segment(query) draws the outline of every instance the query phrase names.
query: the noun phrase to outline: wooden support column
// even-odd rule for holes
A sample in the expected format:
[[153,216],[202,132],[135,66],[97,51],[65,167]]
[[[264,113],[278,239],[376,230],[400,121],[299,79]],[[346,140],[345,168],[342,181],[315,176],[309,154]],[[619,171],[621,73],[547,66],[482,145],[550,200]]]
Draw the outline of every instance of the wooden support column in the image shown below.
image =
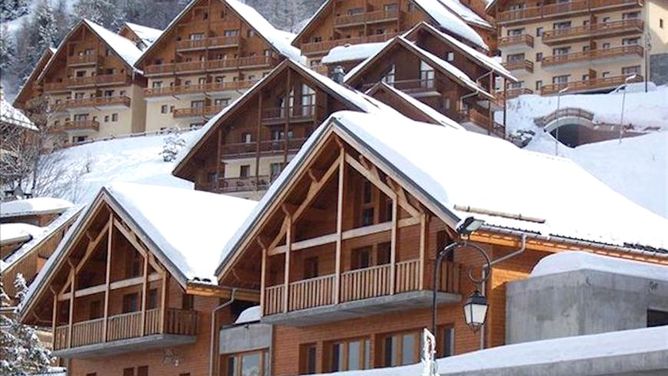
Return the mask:
[[258,114],[256,134],[256,165],[255,167],[256,189],[259,190],[259,170],[261,150],[261,133],[263,104],[261,91],[258,95]]
[[420,216],[420,233],[419,256],[419,290],[424,290],[424,282],[425,276],[424,274],[426,258],[426,250],[428,247],[428,219],[426,214],[422,213]]
[[[494,131],[494,124],[495,126],[493,106],[495,103],[495,98],[494,98],[489,101],[488,111],[489,119],[489,134],[492,134]],[[490,72],[489,79],[489,90],[493,97],[495,92],[494,89],[494,74]]]
[[341,280],[341,265],[343,233],[343,206],[345,175],[344,177],[345,169],[345,151],[342,145],[340,151],[338,178],[337,210],[337,230],[335,264],[335,274],[336,272],[334,290],[334,304],[338,304],[340,300]]
[[142,336],[146,335],[146,310],[147,306],[148,284],[148,257],[144,255],[143,274],[142,299],[141,324],[141,334]]
[[290,263],[292,247],[293,227],[292,218],[291,214],[286,213],[287,226],[286,239],[285,267],[283,304],[283,308],[284,312],[288,312],[289,296],[289,285],[290,267]]
[[265,302],[265,292],[266,274],[267,252],[267,251],[266,247],[262,247],[262,251],[261,272],[261,279],[260,302],[261,310],[264,314]]
[[114,219],[112,214],[110,214],[108,230],[107,249],[106,265],[105,284],[104,307],[104,315],[102,337],[102,342],[106,342],[108,335],[109,300],[110,282],[111,265],[112,249],[113,243],[112,245],[113,223]]
[[397,251],[398,229],[398,199],[396,195],[392,199],[392,219],[390,259],[390,294],[393,295],[396,291],[396,255]]
[[214,188],[218,194],[220,191],[221,169],[222,149],[222,130],[221,128],[218,132],[217,139],[217,147],[216,170],[216,180]]
[[503,115],[503,124],[505,128],[507,126],[506,122],[507,116],[507,89],[508,85],[507,80],[504,76],[503,83],[503,102],[504,106]]
[[67,339],[68,348],[71,348],[72,343],[73,323],[73,314],[75,294],[76,278],[75,268],[73,264],[69,264],[71,265],[70,280],[70,289],[71,293],[69,305],[68,331],[68,341]]
[[286,95],[286,101],[287,99],[286,108],[286,117],[284,127],[284,153],[283,168],[287,163],[288,154],[289,148],[289,141],[288,136],[290,120],[291,119],[290,112],[294,106],[295,98],[290,96],[291,91],[292,87],[291,88],[292,82],[291,69],[288,69],[287,72]]
[[58,314],[57,316],[58,310],[58,292],[52,289],[53,296],[54,300],[53,302],[52,323],[52,349],[56,349],[55,344],[56,346],[56,337],[57,339],[56,332],[57,322]]
[[167,309],[169,289],[169,275],[167,272],[163,272],[163,279],[161,301],[160,327],[160,332],[164,334],[166,332],[167,324]]

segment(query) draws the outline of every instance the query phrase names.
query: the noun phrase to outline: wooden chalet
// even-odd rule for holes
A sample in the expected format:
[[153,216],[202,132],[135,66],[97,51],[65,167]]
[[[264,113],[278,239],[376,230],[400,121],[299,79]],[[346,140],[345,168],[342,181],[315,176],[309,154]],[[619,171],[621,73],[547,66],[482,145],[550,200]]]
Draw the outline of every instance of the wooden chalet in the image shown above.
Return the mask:
[[55,54],[56,50],[55,48],[47,48],[43,53],[36,65],[15,98],[13,103],[14,107],[20,109],[28,116],[32,118],[36,115],[38,116],[45,112],[46,106],[44,105],[43,88],[38,79],[39,76],[44,69],[51,58]]
[[193,0],[170,24],[150,48],[141,56],[136,65],[148,78],[148,86],[144,91],[147,103],[146,121],[148,130],[157,130],[175,125],[181,126],[200,125],[216,114],[263,77],[286,57],[300,59],[300,51],[290,45],[290,34],[276,29],[251,7],[236,0]]
[[48,98],[48,128],[51,133],[63,135],[64,141],[74,143],[85,141],[89,139],[144,131],[145,111],[143,92],[146,82],[141,73],[132,66],[142,52],[132,40],[123,37],[87,20],[81,20],[68,34],[44,67],[37,79],[41,88],[41,93]]
[[388,0],[384,1],[372,0],[327,0],[293,41],[293,45],[301,49],[303,54],[308,57],[312,66],[319,66],[322,58],[333,48],[338,46],[384,42],[410,29],[417,24],[424,21],[453,31],[464,40],[481,49],[488,49],[486,41],[491,41],[491,36],[494,31],[493,27],[469,8],[457,0]]
[[[257,301],[257,293],[239,289],[233,292],[217,285],[213,276],[215,264],[226,241],[255,206],[254,202],[225,196],[179,189],[126,184],[120,184],[103,188],[67,234],[32,285],[21,314],[24,323],[52,327],[54,356],[67,359],[68,375],[128,375],[171,374],[181,369],[198,376],[206,374],[217,358],[210,355],[211,344],[217,336],[211,321],[231,323],[244,305],[234,306],[232,301]],[[225,301],[231,301],[214,312],[215,308]]]
[[[540,258],[555,252],[577,249],[664,264],[668,263],[666,220],[623,200],[610,189],[569,162],[528,153],[502,141],[446,127],[418,123],[396,115],[336,112],[317,130],[227,246],[225,258],[217,271],[220,285],[259,290],[261,298],[262,322],[274,324],[272,358],[272,375],[292,375],[386,367],[418,363],[421,328],[430,327],[433,266],[436,252],[461,237],[455,230],[461,219],[472,216],[486,222],[467,239],[485,249],[493,261],[490,279],[480,287],[490,303],[486,325],[479,334],[467,329],[461,310],[462,298],[474,291],[467,272],[479,275],[483,261],[479,254],[463,247],[444,263],[437,285],[439,307],[437,355],[450,356],[505,343],[505,282],[525,278]],[[564,189],[583,196],[576,201],[546,202],[545,197]],[[518,171],[508,176],[507,162],[531,167],[532,175]],[[543,181],[556,177],[574,182],[546,188]],[[490,190],[488,186],[503,177],[516,182]],[[614,211],[597,211],[595,207],[616,206]],[[658,253],[644,252],[644,246],[654,246]],[[617,208],[621,215],[610,218]],[[473,149],[476,156],[467,158]]]
[[285,60],[250,90],[208,122],[202,135],[177,165],[173,172],[175,176],[195,182],[195,189],[251,197],[260,197],[284,167],[298,151],[309,136],[331,113],[342,110],[368,111],[377,108],[377,104],[369,100],[362,94],[348,89],[292,60]]
[[[475,128],[484,130],[489,134],[496,134],[505,137],[505,130],[503,125],[494,122],[495,98],[485,87],[453,64],[440,57],[434,52],[428,51],[401,36],[388,43],[383,49],[350,72],[346,76],[346,83],[359,90],[367,90],[382,81],[420,100],[444,115],[461,123],[471,125]],[[493,70],[489,75],[493,81]],[[449,56],[455,53],[451,51]]]
[[161,30],[129,22],[125,22],[118,32],[118,34],[134,42],[140,50],[144,51],[149,47],[159,38],[163,31]]

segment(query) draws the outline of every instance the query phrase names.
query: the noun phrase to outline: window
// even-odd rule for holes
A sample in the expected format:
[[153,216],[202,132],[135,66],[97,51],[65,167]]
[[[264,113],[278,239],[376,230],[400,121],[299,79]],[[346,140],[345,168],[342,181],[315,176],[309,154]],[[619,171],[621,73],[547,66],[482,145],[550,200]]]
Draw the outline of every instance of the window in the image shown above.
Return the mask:
[[111,118],[112,122],[117,122],[118,120],[118,115],[119,114],[116,113],[112,114]]
[[622,44],[623,46],[632,45],[636,45],[640,44],[640,38],[638,37],[634,37],[636,38],[626,38],[622,39]]
[[510,36],[518,36],[524,34],[524,28],[520,28],[516,29],[510,29],[507,31],[507,35]]
[[91,301],[89,304],[89,319],[92,320],[100,318],[102,316],[101,307],[101,302],[98,300],[94,300],[96,301]]
[[375,208],[371,207],[363,210],[362,215],[362,226],[366,226],[373,225],[374,221],[374,209]]
[[104,122],[109,122],[109,115],[105,115],[104,118]]
[[268,351],[264,350],[265,351],[257,351],[238,354],[226,355],[226,358],[223,364],[225,364],[225,376],[269,376],[269,363]]
[[194,306],[194,295],[187,294],[183,294],[182,297],[182,307],[180,307],[184,310],[193,310]]
[[535,82],[535,90],[537,91],[541,89],[543,85],[543,84],[542,80],[539,80]]
[[166,105],[162,105],[161,108],[161,113],[164,114],[168,113],[168,106]]
[[123,313],[126,313],[135,312],[139,310],[138,299],[138,293],[130,293],[132,294],[127,294],[123,296],[123,306],[122,304]]
[[152,87],[155,88],[161,88],[162,86],[162,81],[155,81],[152,83]]
[[636,19],[640,18],[640,12],[636,12],[638,11],[634,12],[630,12],[624,13],[622,14],[622,18],[623,20],[632,19]]
[[647,327],[652,327],[663,326],[668,325],[668,312],[650,309],[647,309]]
[[536,37],[542,37],[544,29],[543,27],[538,27],[536,30]]
[[373,191],[372,189],[373,187],[370,181],[365,181],[363,185],[363,203],[367,204],[372,203],[372,195]]
[[565,21],[561,22],[557,22],[553,24],[553,29],[558,30],[571,28],[571,22],[569,21]]
[[205,77],[201,77],[199,78],[198,79],[198,84],[203,85],[207,83],[207,79]]
[[383,8],[385,12],[394,12],[398,11],[398,4],[394,3],[390,4],[385,4]]
[[242,178],[246,178],[250,177],[250,165],[243,165],[241,166],[240,167],[240,177]]
[[543,59],[543,53],[541,52],[537,53],[536,54],[536,62],[541,62]]
[[283,163],[277,162],[279,163],[271,163],[270,166],[270,177],[273,179],[277,177],[281,172],[282,171]]
[[333,343],[328,346],[330,368],[329,371],[333,372],[344,371],[368,369],[371,368],[370,339],[366,338],[342,341]]
[[525,54],[523,53],[520,53],[516,54],[511,54],[507,55],[507,61],[508,63],[512,63],[523,62],[525,59]]
[[627,76],[629,76],[635,74],[639,74],[640,72],[640,67],[638,64],[637,66],[623,67],[622,70],[622,75]]
[[586,81],[589,80],[589,74],[583,74],[582,77],[582,81]]
[[149,374],[148,370],[148,366],[141,366],[137,368],[137,376],[148,376]]
[[609,76],[610,74],[610,72],[608,71],[604,72],[601,75],[602,78],[605,78]]
[[97,373],[93,373],[95,372],[91,373],[87,373],[86,376],[97,376]]
[[419,358],[420,340],[421,342],[420,331],[410,332],[386,335],[382,342],[383,365],[386,367],[398,366],[412,364],[417,362]]
[[659,19],[659,26],[662,30],[664,27],[664,21],[663,19]]
[[570,47],[562,47],[558,48],[554,48],[553,51],[553,55],[565,55],[569,53],[570,53]]
[[439,350],[439,355],[442,357],[447,357],[455,355],[454,349],[455,337],[455,331],[453,326],[445,326],[441,331],[442,343]]
[[247,37],[250,38],[255,36],[255,31],[253,29],[249,29],[247,32]]
[[123,371],[123,376],[134,376],[134,368],[124,368]]
[[126,260],[126,266],[125,271],[126,269],[125,277],[128,278],[136,277],[140,275],[142,271],[143,257],[137,252],[131,252],[128,256]]
[[147,298],[147,309],[154,309],[158,307],[158,298],[157,289],[154,288],[149,290]]
[[300,374],[315,374],[316,372],[316,343],[311,343],[302,345],[300,349]]
[[318,275],[318,257],[309,257],[304,260],[304,279],[308,279],[317,277]]
[[386,243],[382,243],[378,244],[377,249],[377,257],[376,264],[378,265],[382,265],[389,264],[391,260],[391,243],[389,242],[384,242]]
[[606,23],[610,22],[610,17],[603,17],[602,19],[602,23]]
[[218,98],[214,100],[214,105],[218,107],[226,107],[229,103],[229,98]]
[[359,8],[352,8],[347,11],[348,16],[349,15],[353,15],[360,14],[364,13],[364,8],[363,8],[357,7]]
[[568,83],[570,75],[562,75],[558,76],[554,76],[552,79],[552,83],[555,84],[564,84]]
[[367,246],[361,248],[353,249],[351,253],[351,267],[353,270],[358,269],[367,268],[371,266],[371,254],[372,248]]
[[191,108],[196,109],[200,109],[204,108],[205,104],[205,101],[203,100],[198,100],[196,101],[191,101]]
[[237,29],[227,29],[229,30],[224,30],[223,34],[225,37],[229,37],[238,36],[239,34],[239,30]]
[[447,53],[446,58],[448,62],[450,62],[454,61],[454,52],[450,51],[448,52]]
[[241,138],[241,142],[247,144],[252,142],[252,134],[248,132],[244,133],[242,133]]

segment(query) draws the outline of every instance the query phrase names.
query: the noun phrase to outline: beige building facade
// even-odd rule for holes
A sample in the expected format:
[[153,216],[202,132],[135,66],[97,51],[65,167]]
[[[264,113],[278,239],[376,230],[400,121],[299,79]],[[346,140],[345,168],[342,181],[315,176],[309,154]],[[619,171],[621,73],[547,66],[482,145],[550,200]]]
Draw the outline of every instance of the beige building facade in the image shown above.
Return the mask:
[[545,95],[555,94],[568,87],[568,92],[593,92],[610,90],[625,83],[628,78],[635,75],[629,82],[654,81],[658,84],[666,82],[666,75],[660,67],[668,61],[668,0],[616,0],[604,1],[594,0],[548,1],[539,6],[527,1],[494,1],[488,10],[496,19],[499,37],[498,46],[504,64],[520,81],[511,85],[511,92],[516,95],[530,93]]

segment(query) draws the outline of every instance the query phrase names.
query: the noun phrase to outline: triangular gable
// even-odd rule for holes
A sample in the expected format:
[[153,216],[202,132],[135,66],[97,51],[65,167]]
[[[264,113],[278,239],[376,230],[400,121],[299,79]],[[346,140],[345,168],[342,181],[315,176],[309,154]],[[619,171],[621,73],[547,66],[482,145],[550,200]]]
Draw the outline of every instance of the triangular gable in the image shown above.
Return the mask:
[[125,33],[132,35],[143,43],[145,47],[143,48],[145,49],[149,47],[159,38],[163,31],[158,29],[153,28],[128,22],[125,22],[119,31],[118,34],[125,37]]
[[15,98],[13,103],[15,107],[19,108],[23,108],[28,100],[32,98],[25,97],[33,90],[34,85],[38,83],[38,78],[41,74],[47,64],[55,53],[56,49],[50,47],[45,50],[27,79],[24,83],[19,92]]
[[494,58],[486,55],[465,44],[449,35],[435,28],[430,24],[422,22],[404,34],[403,37],[408,40],[415,42],[415,38],[417,38],[418,33],[423,31],[428,33],[444,43],[459,51],[461,53],[469,57],[470,60],[477,62],[500,75],[514,82],[518,81],[501,63],[494,61]]
[[64,53],[70,38],[78,32],[83,27],[87,28],[98,37],[123,64],[132,72],[142,73],[134,67],[135,60],[141,55],[141,51],[135,46],[134,42],[102,27],[88,20],[83,19],[67,34],[60,44],[52,57],[39,75],[38,80],[42,80],[45,76],[58,56]]
[[301,38],[307,33],[310,32],[313,27],[317,24],[317,20],[327,15],[324,11],[332,5],[333,0],[325,0],[312,17],[308,20],[304,26],[297,34],[293,40],[292,45],[299,48]]
[[200,132],[201,136],[192,141],[181,154],[172,174],[178,177],[182,177],[182,173],[187,164],[187,161],[198,152],[201,147],[212,137],[217,129],[219,124],[235,114],[237,110],[241,108],[262,91],[263,88],[271,83],[273,79],[282,73],[285,69],[293,69],[301,75],[308,78],[312,82],[320,89],[343,103],[347,104],[351,110],[367,111],[376,105],[370,101],[362,94],[342,86],[336,83],[330,79],[315,72],[297,62],[286,59],[251,88],[245,92],[236,100],[207,122]]
[[[219,1],[224,4],[238,17],[255,31],[267,44],[275,52],[289,58],[298,59],[300,55],[299,50],[291,46],[290,41],[281,41],[280,38],[285,38],[285,32],[276,29],[256,11],[248,5],[240,3],[235,0],[212,0]],[[204,0],[192,0],[168,25],[154,43],[146,49],[136,62],[134,66],[139,67],[152,52],[157,49],[167,36],[176,28],[179,23],[195,6],[199,2]]]
[[376,54],[358,65],[345,76],[345,82],[354,86],[357,79],[363,76],[366,70],[375,64],[383,64],[382,60],[384,55],[391,52],[395,48],[404,48],[411,52],[427,63],[435,69],[474,92],[476,91],[480,94],[490,99],[495,98],[483,88],[472,80],[463,72],[449,63],[425,50],[417,46],[413,43],[400,36],[395,38]]

